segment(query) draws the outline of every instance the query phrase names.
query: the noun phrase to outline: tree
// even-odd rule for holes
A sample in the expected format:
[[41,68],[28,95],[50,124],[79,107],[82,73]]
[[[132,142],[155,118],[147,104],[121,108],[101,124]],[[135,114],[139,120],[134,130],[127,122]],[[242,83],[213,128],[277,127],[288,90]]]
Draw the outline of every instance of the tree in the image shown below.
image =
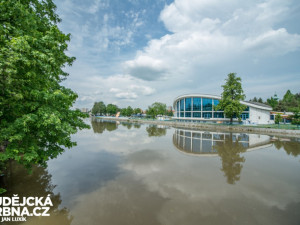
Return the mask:
[[270,97],[272,98],[267,99],[267,104],[271,106],[273,109],[274,110],[278,104],[278,100],[276,98]]
[[135,108],[133,113],[135,114],[139,114],[143,112],[142,111],[140,108]]
[[133,114],[133,110],[131,106],[128,106],[126,110],[126,114],[128,117],[132,115]]
[[95,102],[94,105],[92,109],[92,113],[95,115],[100,114],[98,115],[102,115],[106,113],[106,108],[105,104],[101,101],[102,102]]
[[67,43],[70,39],[70,34],[66,35],[60,31],[57,25],[60,20],[55,11],[56,7],[52,0],[45,0],[41,1],[33,0],[22,1],[16,0],[0,1],[0,4],[0,102],[0,161],[14,160],[28,168],[35,164],[39,164],[45,166],[48,159],[57,157],[65,148],[70,148],[77,143],[71,141],[70,135],[76,133],[78,129],[89,128],[81,119],[87,116],[77,110],[71,110],[72,106],[78,96],[71,90],[60,84],[69,75],[61,69],[66,66],[71,66],[75,58],[66,55]]
[[294,115],[292,117],[292,124],[297,125],[298,128],[300,124],[300,114],[299,109],[295,109],[297,110],[294,110]]
[[110,115],[115,115],[117,113],[118,109],[118,107],[116,105],[112,104],[108,104],[106,108],[106,112]]
[[282,118],[281,114],[276,114],[275,117],[275,124],[280,124],[278,123],[282,122]]
[[283,98],[283,101],[287,102],[291,102],[293,100],[294,96],[291,92],[292,91],[288,90],[287,91]]
[[246,109],[246,106],[240,103],[240,101],[245,99],[245,94],[244,96],[240,77],[236,77],[236,73],[230,73],[227,78],[226,81],[225,85],[222,85],[223,89],[223,91],[220,102],[219,103],[216,107],[216,110],[224,110],[224,112],[227,118],[230,118],[230,123],[232,124],[234,115],[235,116],[237,116],[240,121],[240,116],[242,112]]
[[151,106],[148,107],[147,111],[147,115],[151,116],[153,119],[158,115],[165,115],[167,110],[166,104],[158,102],[153,103]]
[[122,116],[126,116],[127,111],[126,108],[122,108],[121,110],[120,108],[120,113]]

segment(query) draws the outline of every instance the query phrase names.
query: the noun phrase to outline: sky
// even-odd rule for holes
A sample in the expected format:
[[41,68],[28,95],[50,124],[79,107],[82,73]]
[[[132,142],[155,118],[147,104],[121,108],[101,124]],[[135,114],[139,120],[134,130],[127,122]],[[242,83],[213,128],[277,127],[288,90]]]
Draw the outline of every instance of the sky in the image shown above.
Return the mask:
[[220,95],[228,73],[235,72],[242,80],[242,86],[247,100],[255,97],[262,97],[264,101],[276,93],[280,99],[288,89],[293,93],[300,93],[300,0],[253,0],[249,1],[231,0],[85,0],[53,0],[57,7],[56,12],[62,20],[58,27],[65,33],[71,33],[71,38],[67,54],[77,58],[72,67],[64,68],[70,75],[63,85],[75,91],[79,96],[74,106],[80,108],[86,107],[91,109],[95,101],[102,101],[106,104],[115,104],[121,107],[133,106],[145,109],[154,102],[161,102],[171,106],[175,98],[180,95],[194,93]]

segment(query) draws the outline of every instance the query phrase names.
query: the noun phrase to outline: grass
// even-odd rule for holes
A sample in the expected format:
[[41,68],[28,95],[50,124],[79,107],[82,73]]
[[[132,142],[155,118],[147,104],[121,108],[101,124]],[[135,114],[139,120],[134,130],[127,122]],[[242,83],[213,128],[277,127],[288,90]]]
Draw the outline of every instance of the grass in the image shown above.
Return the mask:
[[[300,128],[299,126],[290,124],[268,124],[264,125],[257,125],[254,127],[264,128],[279,129],[295,130],[299,130]],[[251,127],[253,126],[249,125],[247,126],[251,126]]]

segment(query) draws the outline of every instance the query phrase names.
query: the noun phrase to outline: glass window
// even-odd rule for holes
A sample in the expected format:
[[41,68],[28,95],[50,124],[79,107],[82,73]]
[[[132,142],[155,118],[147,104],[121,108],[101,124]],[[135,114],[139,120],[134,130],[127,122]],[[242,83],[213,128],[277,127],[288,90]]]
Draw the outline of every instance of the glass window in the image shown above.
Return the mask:
[[184,117],[184,112],[181,112],[180,115],[180,117]]
[[181,99],[180,102],[180,111],[184,111],[184,99]]
[[200,118],[201,116],[201,112],[193,112],[193,117]]
[[214,109],[214,111],[223,111],[221,110],[216,110],[215,107],[219,104],[219,100],[215,99],[213,99]]
[[210,112],[204,112],[203,114],[203,118],[212,118],[212,113]]
[[185,111],[191,111],[191,98],[186,98],[185,101]]
[[247,111],[248,113],[249,109],[249,106],[243,111]]
[[179,101],[177,101],[177,106],[176,111],[179,111],[180,110],[179,105]]
[[191,117],[191,112],[186,112],[185,115],[185,117]]
[[179,117],[179,111],[177,111],[177,117]]
[[193,111],[201,111],[201,98],[193,98]]
[[249,113],[242,113],[241,117],[243,121],[244,120],[249,119]]
[[224,118],[224,113],[222,112],[214,112],[214,118]]
[[212,111],[212,99],[203,98],[202,102],[203,100],[203,111]]
[[219,100],[215,99],[212,101],[214,102],[214,106],[217,106],[219,104]]

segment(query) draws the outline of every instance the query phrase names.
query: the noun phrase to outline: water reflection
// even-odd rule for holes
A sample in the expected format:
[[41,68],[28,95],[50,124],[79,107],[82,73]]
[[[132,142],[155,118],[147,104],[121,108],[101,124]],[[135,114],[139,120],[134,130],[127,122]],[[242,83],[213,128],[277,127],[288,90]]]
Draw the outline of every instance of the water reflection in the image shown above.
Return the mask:
[[117,121],[105,121],[100,119],[96,119],[94,117],[91,121],[92,126],[94,133],[100,133],[100,134],[104,132],[106,130],[110,132],[111,131],[113,131],[117,129],[118,127],[117,123],[115,122]]
[[[224,142],[215,142],[214,149],[217,150],[218,154],[221,158],[222,162],[222,167],[221,171],[223,171],[225,176],[227,177],[227,183],[231,184],[235,184],[235,182],[240,180],[240,174],[243,167],[242,163],[246,162],[245,161],[245,158],[240,156],[240,153],[245,152],[247,148],[246,149],[245,144],[247,147],[248,143],[248,137],[245,137],[244,139],[240,136],[236,136],[231,133],[229,135],[225,135],[225,139]],[[245,141],[246,138],[246,143]]]
[[133,123],[125,121],[119,121],[109,120],[105,120],[98,118],[93,117],[91,120],[91,122],[94,133],[102,133],[106,130],[110,132],[115,130],[117,129],[119,125],[121,125],[125,127],[129,130],[133,127],[137,129],[141,128],[141,124],[137,123]]
[[221,158],[222,164],[221,170],[227,178],[227,183],[231,184],[235,184],[235,182],[240,180],[240,174],[242,170],[245,159],[240,154],[248,150],[256,149],[258,147],[265,147],[270,146],[271,139],[270,136],[265,135],[232,133],[224,133],[203,131],[199,131],[179,129],[175,129],[175,132],[173,136],[173,143],[179,150],[189,154],[198,155],[217,155]]
[[160,137],[158,136],[165,136],[167,132],[167,128],[165,126],[157,125],[148,125],[150,126],[146,127],[146,131],[148,132],[148,136],[151,137],[156,136]]
[[232,143],[238,142],[240,146],[247,150],[251,150],[255,149],[259,147],[266,147],[270,146],[271,140],[270,136],[266,135],[251,134],[239,133],[227,133],[213,132],[193,130],[179,129],[175,129],[173,137],[173,143],[176,148],[183,152],[196,155],[217,155],[220,148],[220,146],[225,146],[229,144],[231,148],[235,148],[229,142],[230,139]]
[[277,150],[279,150],[282,148],[285,150],[288,155],[292,155],[296,157],[297,156],[300,154],[300,139],[294,138],[278,138],[274,137],[272,140]]
[[[295,139],[282,139],[261,135],[196,131],[144,125],[138,126],[113,121],[108,124],[100,120],[94,120],[94,131],[99,129],[100,133],[94,134],[92,129],[78,132],[74,137],[78,145],[71,150],[66,152],[56,159],[50,161],[47,172],[42,168],[36,168],[40,175],[35,174],[34,180],[24,171],[14,168],[14,172],[7,183],[11,182],[10,187],[18,187],[9,193],[37,195],[36,193],[47,194],[47,190],[55,196],[59,196],[53,208],[57,210],[57,214],[51,213],[48,224],[70,224],[74,225],[119,224],[179,225],[186,224],[262,224],[266,225],[283,224],[299,224],[300,218],[300,202],[299,155],[292,146],[298,149],[299,143],[286,143]],[[47,224],[43,218],[34,218],[26,224]],[[267,148],[249,153],[244,152],[267,146]],[[60,211],[62,206],[66,206],[70,211]],[[113,125],[117,129],[110,131],[106,128]],[[283,151],[284,145],[286,149],[293,148],[288,151]],[[282,150],[277,151],[275,145]],[[227,183],[236,183],[234,186]],[[209,155],[214,157],[201,157]]]
[[[62,202],[60,194],[54,194],[53,191],[55,187],[51,182],[51,176],[45,168],[38,166],[34,166],[32,169],[32,173],[28,174],[27,170],[22,166],[16,163],[10,163],[8,165],[7,170],[5,175],[1,181],[1,186],[7,189],[7,192],[2,195],[11,197],[15,194],[18,194],[19,197],[47,197],[48,194],[50,194],[53,205],[50,209],[50,217],[27,217],[27,222],[25,223],[21,222],[17,223],[16,222],[13,224],[55,224],[68,225],[72,223],[73,217],[69,215],[69,211],[66,207],[62,208],[60,206]],[[28,208],[31,212],[32,209],[29,206]]]

